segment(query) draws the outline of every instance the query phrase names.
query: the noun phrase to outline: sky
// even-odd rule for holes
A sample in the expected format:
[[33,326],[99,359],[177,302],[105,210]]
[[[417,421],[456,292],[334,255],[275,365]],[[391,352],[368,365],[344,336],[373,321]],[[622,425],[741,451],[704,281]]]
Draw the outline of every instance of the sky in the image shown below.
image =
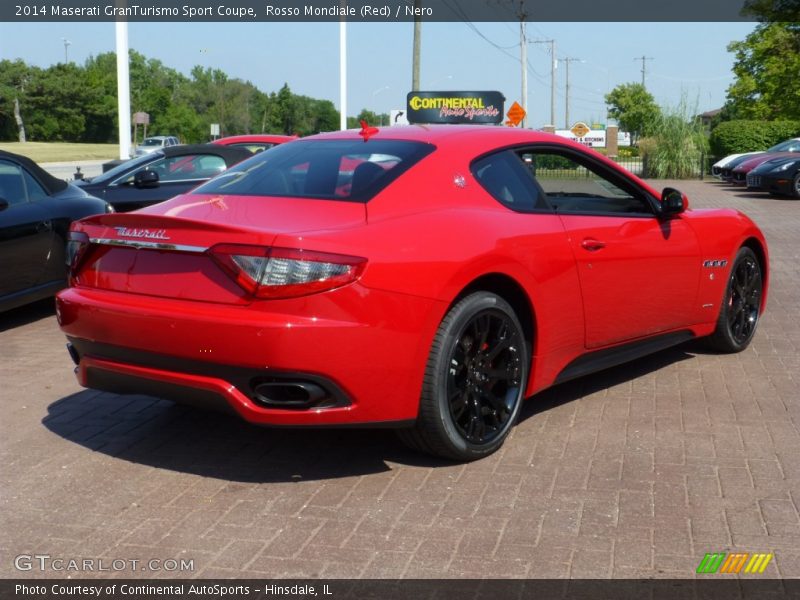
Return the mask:
[[[674,107],[684,99],[694,113],[722,107],[732,76],[733,55],[725,49],[731,41],[744,39],[756,26],[752,23],[527,23],[528,41],[556,39],[556,57],[578,59],[570,63],[570,125],[579,120],[605,123],[606,109],[603,96],[618,84],[642,81],[642,55],[646,58],[646,86],[661,106]],[[187,75],[194,65],[221,69],[231,77],[249,81],[267,94],[287,83],[293,92],[331,101],[339,108],[339,23],[196,23],[129,23],[129,47]],[[520,23],[428,23],[422,25],[421,90],[498,90],[506,96],[506,109],[515,101],[521,101]],[[364,107],[379,113],[405,108],[406,94],[411,90],[413,25],[409,23],[348,23],[347,28],[347,113],[354,116]],[[115,51],[114,23],[0,23],[0,59],[20,59],[42,68],[65,60],[65,40],[68,61],[82,64],[89,56]],[[548,44],[528,44],[528,100],[529,126],[536,128],[550,122],[550,60]],[[565,64],[560,62],[557,74],[556,126],[565,126]]]

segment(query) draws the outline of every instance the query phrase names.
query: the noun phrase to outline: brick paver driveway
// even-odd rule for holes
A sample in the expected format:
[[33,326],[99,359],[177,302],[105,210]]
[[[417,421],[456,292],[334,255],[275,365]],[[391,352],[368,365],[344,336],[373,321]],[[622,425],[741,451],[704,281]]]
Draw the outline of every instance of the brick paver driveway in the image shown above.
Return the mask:
[[[0,574],[4,577],[78,576],[323,577],[691,577],[706,552],[774,552],[766,576],[800,576],[800,435],[800,356],[800,202],[751,196],[714,182],[677,182],[697,206],[732,206],[746,211],[763,227],[772,248],[772,289],[767,312],[753,345],[741,355],[713,355],[693,343],[549,390],[528,402],[519,425],[500,453],[470,465],[452,465],[409,453],[386,431],[264,431],[233,419],[143,397],[119,398],[78,388],[49,303],[0,316],[2,423],[0,427]],[[68,573],[46,569],[16,570],[14,557],[39,554],[55,558],[102,560],[120,571]],[[193,572],[155,570],[180,559],[192,561]],[[165,561],[140,569],[150,559]]]

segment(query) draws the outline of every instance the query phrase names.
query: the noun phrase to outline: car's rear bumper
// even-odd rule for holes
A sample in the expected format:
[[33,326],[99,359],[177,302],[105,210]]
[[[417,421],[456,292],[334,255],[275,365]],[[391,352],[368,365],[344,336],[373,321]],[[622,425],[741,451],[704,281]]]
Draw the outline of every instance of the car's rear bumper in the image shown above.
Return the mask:
[[[372,290],[355,285],[318,296],[272,302],[273,312],[255,308],[146,297],[116,292],[73,288],[62,291],[56,299],[59,322],[74,348],[73,357],[78,360],[77,375],[82,386],[119,393],[138,393],[232,411],[251,423],[285,426],[309,426],[396,423],[415,419],[429,344],[444,308],[427,299]],[[265,390],[278,390],[277,400]]]

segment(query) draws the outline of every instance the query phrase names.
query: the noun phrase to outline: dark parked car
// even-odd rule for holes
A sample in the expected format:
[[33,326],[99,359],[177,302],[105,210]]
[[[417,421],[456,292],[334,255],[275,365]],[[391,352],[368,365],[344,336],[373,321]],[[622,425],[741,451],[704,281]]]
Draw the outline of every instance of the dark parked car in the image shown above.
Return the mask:
[[800,199],[800,156],[794,158],[788,157],[778,158],[767,161],[750,171],[747,176],[747,188],[768,192],[774,195],[785,195]]
[[[736,177],[734,170],[744,163],[759,158],[763,158],[763,160],[768,160],[772,158],[770,154],[781,152],[800,152],[800,138],[792,138],[771,147],[764,152],[744,154],[737,158],[728,162],[721,170],[720,175],[721,179],[728,182],[734,181]],[[739,183],[744,183],[746,174],[740,174],[739,179]]]
[[185,145],[163,148],[123,163],[97,177],[76,183],[87,192],[109,202],[117,211],[126,212],[161,202],[179,194],[186,192],[252,155],[248,149],[206,144],[196,145]]
[[64,181],[50,175],[29,159],[18,155],[0,151],[0,266],[0,312],[52,295],[66,285],[66,242],[68,229],[72,221],[94,214],[110,212],[110,206],[105,202]]

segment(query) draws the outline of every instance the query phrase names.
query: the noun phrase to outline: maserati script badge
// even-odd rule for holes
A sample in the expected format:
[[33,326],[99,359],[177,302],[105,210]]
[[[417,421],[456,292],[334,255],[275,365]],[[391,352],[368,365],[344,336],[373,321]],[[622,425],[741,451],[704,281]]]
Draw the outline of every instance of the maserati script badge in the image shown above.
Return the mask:
[[117,234],[122,237],[140,238],[160,240],[167,240],[171,238],[166,234],[166,230],[162,229],[155,230],[120,227],[115,227]]

